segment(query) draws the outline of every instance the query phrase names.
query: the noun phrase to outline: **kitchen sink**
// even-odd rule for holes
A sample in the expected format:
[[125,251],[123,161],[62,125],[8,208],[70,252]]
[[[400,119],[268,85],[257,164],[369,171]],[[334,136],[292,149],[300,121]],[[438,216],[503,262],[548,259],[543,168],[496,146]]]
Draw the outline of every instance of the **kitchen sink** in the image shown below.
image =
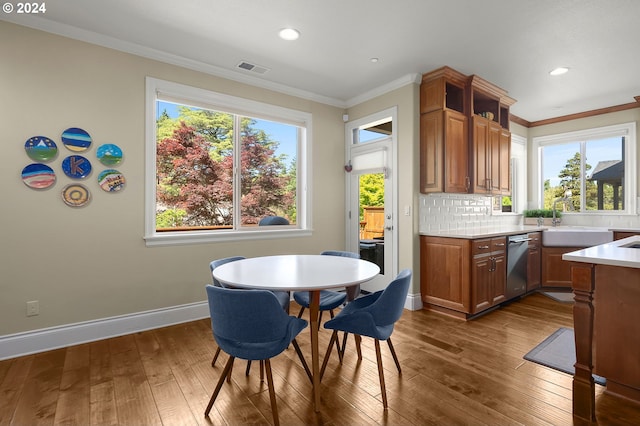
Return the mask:
[[542,234],[542,240],[543,246],[566,247],[588,247],[607,243],[613,241],[613,232],[605,228],[577,226],[559,226],[544,230]]

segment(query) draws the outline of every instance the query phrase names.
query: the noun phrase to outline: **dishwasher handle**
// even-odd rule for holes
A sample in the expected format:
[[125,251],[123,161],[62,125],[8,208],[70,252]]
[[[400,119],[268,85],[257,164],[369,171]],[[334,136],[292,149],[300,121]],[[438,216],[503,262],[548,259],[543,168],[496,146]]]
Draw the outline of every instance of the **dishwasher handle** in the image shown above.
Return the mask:
[[531,238],[521,238],[519,239],[511,239],[509,240],[509,244],[513,244],[526,242],[534,240]]

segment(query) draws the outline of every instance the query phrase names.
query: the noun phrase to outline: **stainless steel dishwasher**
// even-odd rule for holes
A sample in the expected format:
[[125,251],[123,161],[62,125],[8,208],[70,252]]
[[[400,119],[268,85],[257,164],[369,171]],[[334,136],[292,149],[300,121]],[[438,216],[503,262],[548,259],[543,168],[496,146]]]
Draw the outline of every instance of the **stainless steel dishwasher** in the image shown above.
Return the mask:
[[507,271],[506,300],[520,296],[526,292],[527,284],[527,269],[528,247],[528,241],[532,240],[526,234],[514,235],[508,237],[507,266]]

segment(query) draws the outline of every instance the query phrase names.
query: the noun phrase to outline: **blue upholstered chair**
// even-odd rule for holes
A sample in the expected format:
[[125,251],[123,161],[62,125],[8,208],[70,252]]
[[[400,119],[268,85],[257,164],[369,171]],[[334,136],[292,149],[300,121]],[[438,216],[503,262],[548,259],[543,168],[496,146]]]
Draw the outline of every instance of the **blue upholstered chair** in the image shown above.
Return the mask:
[[281,225],[290,225],[289,221],[285,218],[280,216],[267,216],[260,219],[260,220],[258,224],[260,226]]
[[[286,291],[272,291],[277,298],[282,308],[287,314],[289,313],[290,299],[290,293]],[[210,269],[212,274],[213,274],[214,269],[227,263],[228,263],[244,259],[246,258],[242,256],[235,256],[215,260],[210,263]],[[218,347],[214,356],[211,363],[212,367],[214,366],[220,353],[220,348]],[[215,279],[212,275],[214,286],[221,287],[227,287],[227,286]],[[248,361],[246,371],[246,375],[248,375],[250,371],[251,361]]]
[[[331,318],[334,318],[334,310],[348,300],[353,300],[360,294],[360,284],[347,288],[347,293],[328,290],[320,290],[319,316],[318,327],[322,319],[322,312],[329,311]],[[310,293],[307,291],[300,291],[293,294],[294,299],[301,307],[298,316],[299,319],[303,314],[305,309],[309,308],[310,304]],[[326,255],[347,257],[360,259],[360,254],[344,251],[329,250],[321,252],[321,255]],[[346,344],[347,334],[345,334],[343,341],[343,346],[341,350],[338,340],[336,343],[336,347],[338,351],[340,362],[344,352],[344,345]]]
[[405,269],[383,290],[357,299],[347,304],[337,316],[324,324],[325,328],[334,330],[321,367],[320,378],[322,378],[330,356],[332,347],[338,336],[338,330],[354,334],[356,339],[358,358],[362,359],[360,344],[361,335],[374,338],[382,397],[384,409],[388,407],[383,371],[382,360],[379,341],[386,340],[398,370],[401,374],[401,368],[390,338],[393,331],[395,322],[401,317],[411,280],[412,273],[410,269]]
[[205,411],[207,417],[225,380],[229,381],[235,358],[259,361],[265,367],[274,423],[279,424],[270,360],[292,344],[309,376],[310,372],[295,338],[307,325],[307,321],[286,314],[274,294],[270,291],[260,290],[247,291],[207,285],[206,289],[210,312],[213,335],[218,345],[229,357]]

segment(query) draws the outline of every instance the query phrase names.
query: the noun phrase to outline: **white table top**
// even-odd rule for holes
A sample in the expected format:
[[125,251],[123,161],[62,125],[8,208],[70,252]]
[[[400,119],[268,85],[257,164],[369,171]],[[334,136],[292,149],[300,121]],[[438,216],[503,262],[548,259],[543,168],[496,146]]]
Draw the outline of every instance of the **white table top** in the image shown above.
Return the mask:
[[322,255],[279,255],[250,258],[228,263],[214,269],[213,276],[218,280],[226,284],[236,287],[246,288],[293,291],[326,289],[342,287],[362,283],[375,277],[380,271],[379,267],[374,263],[364,260],[338,256]]
[[640,268],[640,248],[632,248],[628,246],[640,245],[640,236],[632,236],[627,238],[611,242],[568,253],[562,256],[563,260],[578,262],[636,268]]

